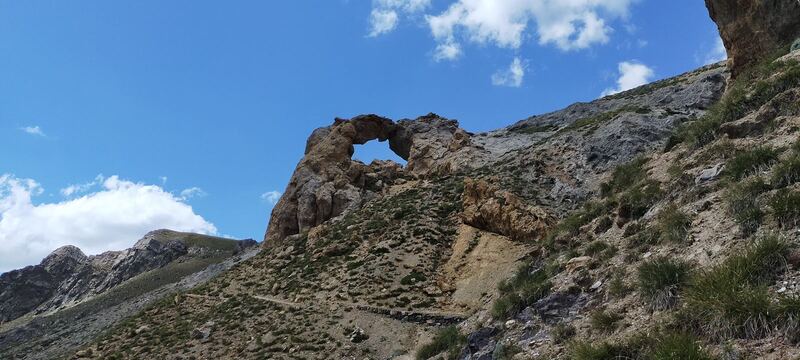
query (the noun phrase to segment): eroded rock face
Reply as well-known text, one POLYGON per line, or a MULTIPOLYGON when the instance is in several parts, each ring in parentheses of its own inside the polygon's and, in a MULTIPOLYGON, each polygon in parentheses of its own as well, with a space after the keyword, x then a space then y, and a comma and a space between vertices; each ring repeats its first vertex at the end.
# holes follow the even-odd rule
POLYGON ((517 196, 496 186, 484 180, 475 180, 467 178, 464 183, 462 219, 464 223, 480 229, 501 234, 518 241, 534 241, 542 238, 555 223, 555 218, 542 209, 534 206, 528 205, 517 196))
POLYGON ((782 46, 789 46, 800 34, 800 1, 794 0, 705 0, 710 15, 717 25, 728 53, 730 67, 734 76, 741 72, 746 67, 769 55, 782 46))
POLYGON ((266 246, 282 241, 288 236, 305 232, 329 220, 359 208, 399 178, 406 176, 424 177, 454 173, 475 166, 482 153, 480 148, 472 144, 470 134, 459 128, 457 121, 441 118, 433 113, 414 120, 402 120, 396 123, 389 119, 374 115, 363 115, 347 120, 337 118, 332 126, 316 129, 308 139, 304 157, 297 166, 284 194, 273 210, 265 239, 266 246), (408 162, 406 168, 392 161, 375 161, 368 165, 352 159, 355 144, 363 144, 371 140, 388 141, 391 149, 408 162))

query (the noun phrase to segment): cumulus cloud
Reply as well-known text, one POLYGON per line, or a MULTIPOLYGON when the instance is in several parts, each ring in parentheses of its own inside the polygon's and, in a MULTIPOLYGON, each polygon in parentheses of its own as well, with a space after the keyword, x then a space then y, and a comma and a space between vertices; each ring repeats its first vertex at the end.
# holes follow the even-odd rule
POLYGON ((626 61, 618 64, 619 77, 617 81, 617 88, 607 88, 600 96, 606 96, 618 93, 624 91, 649 83, 655 75, 654 70, 645 65, 634 61, 626 61))
POLYGON ((439 44, 437 47, 447 44, 451 47, 458 45, 460 41, 469 41, 484 44, 492 44, 499 47, 516 49, 522 45, 530 23, 534 24, 539 45, 553 45, 562 50, 567 51, 587 48, 595 44, 603 44, 608 42, 612 29, 608 22, 615 19, 627 17, 629 8, 635 0, 512 0, 504 1, 482 0, 458 0, 440 14, 426 16, 427 22, 432 34, 439 44))
POLYGON ((370 26, 369 37, 376 37, 393 31, 397 26, 399 22, 401 14, 412 14, 420 12, 426 9, 430 4, 430 0, 374 0, 372 9, 369 20, 370 26))
POLYGON ((261 197, 262 200, 272 205, 275 205, 279 200, 282 194, 280 191, 272 190, 274 191, 269 191, 262 194, 261 197))
POLYGON ((712 49, 707 52, 703 60, 703 64, 706 65, 716 63, 727 59, 727 52, 725 48, 724 44, 721 38, 717 38, 712 49))
POLYGON ((45 137, 46 135, 43 131, 39 126, 27 126, 25 127, 21 127, 20 130, 28 134, 38 136, 45 137))
POLYGON ((507 69, 500 70, 491 76, 492 85, 500 86, 519 87, 522 85, 525 73, 525 66, 520 58, 516 56, 507 69))
POLYGON ((103 178, 94 191, 77 198, 54 203, 34 204, 33 198, 43 193, 43 189, 35 180, 18 178, 11 175, 1 175, 0 180, 0 272, 38 263, 43 257, 62 245, 76 245, 88 254, 95 254, 110 250, 117 250, 129 247, 145 233, 155 229, 164 228, 208 234, 216 234, 218 229, 212 224, 193 212, 192 207, 179 198, 158 186, 132 182, 115 176, 103 178))

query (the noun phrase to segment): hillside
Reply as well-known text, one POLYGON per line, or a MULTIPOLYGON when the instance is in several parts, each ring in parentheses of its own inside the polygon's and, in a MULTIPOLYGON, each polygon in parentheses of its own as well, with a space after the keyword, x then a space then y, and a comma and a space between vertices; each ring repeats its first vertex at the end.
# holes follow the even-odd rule
POLYGON ((243 258, 252 256, 254 241, 238 241, 204 235, 163 230, 157 230, 147 234, 129 249, 88 256, 75 246, 67 246, 57 249, 39 264, 0 275, 0 322, 0 355, 4 358, 49 358, 68 352, 121 319, 137 312, 144 306, 173 292, 201 284, 243 258))
MULTIPOLYGON (((394 120, 372 114, 343 119, 311 132, 305 151, 272 215, 260 250, 224 260, 214 272, 151 291, 162 276, 180 274, 176 263, 136 276, 101 295, 17 327, 23 317, 8 323, 17 330, 0 332, 0 355, 10 358, 50 358, 63 353, 38 351, 63 346, 60 331, 71 331, 70 317, 78 310, 86 317, 96 303, 129 286, 148 286, 147 292, 119 295, 102 323, 109 330, 73 337, 63 354, 72 359, 635 359, 791 359, 800 357, 800 136, 800 50, 790 51, 800 29, 800 3, 746 0, 706 0, 709 12, 719 28, 731 59, 611 96, 522 120, 499 130, 475 134, 461 128, 458 122, 433 113, 414 119, 394 120), (371 141, 383 142, 407 164, 376 160, 368 165, 352 159, 355 147, 371 141), (27 344, 28 333, 39 334, 41 341, 27 344)), ((214 240, 168 233, 184 246, 231 251, 214 240)), ((85 262, 72 248, 57 253, 68 264, 85 262)), ((61 306, 73 298, 63 296, 40 303, 61 306)), ((155 246, 169 246, 155 234, 147 241, 155 246)))
MULTIPOLYGON (((431 114, 415 120, 394 121, 372 115, 343 120, 314 132, 287 191, 275 209, 263 251, 201 287, 147 309, 77 354, 75 358, 227 358, 413 358, 416 352, 445 327, 457 324, 464 335, 517 314, 515 310, 492 319, 491 310, 500 295, 497 288, 521 266, 561 256, 564 267, 584 242, 574 238, 568 251, 562 241, 543 237, 559 220, 598 193, 606 173, 644 153, 661 149, 675 129, 701 118, 722 95, 726 77, 725 67, 716 65, 621 94, 521 121, 507 128, 476 135, 459 129, 456 122, 431 114), (366 165, 350 159, 351 146, 374 139, 387 140, 393 150, 409 161, 404 168, 386 161, 366 165)), ((596 281, 587 274, 583 304, 601 291, 587 289, 596 281)), ((575 308, 576 313, 589 312, 590 307, 575 308)))

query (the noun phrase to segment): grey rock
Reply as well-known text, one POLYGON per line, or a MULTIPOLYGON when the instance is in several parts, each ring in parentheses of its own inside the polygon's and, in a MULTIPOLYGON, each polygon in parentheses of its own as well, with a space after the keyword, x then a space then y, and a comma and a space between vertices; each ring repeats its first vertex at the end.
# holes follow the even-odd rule
POLYGON ((704 169, 699 173, 695 179, 695 183, 698 184, 704 182, 716 180, 720 175, 724 169, 724 164, 719 163, 714 166, 710 168, 704 169))

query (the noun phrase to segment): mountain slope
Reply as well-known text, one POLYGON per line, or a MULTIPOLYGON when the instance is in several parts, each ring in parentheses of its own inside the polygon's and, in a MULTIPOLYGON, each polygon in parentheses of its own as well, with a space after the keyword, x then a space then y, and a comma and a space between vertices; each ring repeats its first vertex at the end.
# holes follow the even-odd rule
POLYGON ((172 301, 157 304, 121 325, 78 354, 76 358, 200 358, 223 357, 248 358, 410 358, 446 325, 458 324, 467 331, 492 319, 490 313, 500 283, 513 275, 518 267, 549 255, 544 236, 560 218, 597 192, 606 172, 644 152, 660 148, 679 125, 700 117, 721 97, 726 78, 724 67, 716 65, 615 96, 529 119, 505 129, 473 135, 458 128, 456 122, 431 114, 416 120, 393 121, 372 115, 337 121, 330 127, 317 130, 309 139, 306 153, 273 215, 264 251, 199 288, 188 291, 172 301), (352 145, 375 139, 389 141, 391 148, 409 160, 405 169, 386 161, 365 165, 350 159, 352 145))
POLYGON ((242 252, 256 244, 253 240, 237 241, 203 235, 162 230, 157 230, 147 234, 130 249, 91 256, 84 255, 78 248, 71 246, 59 248, 43 260, 41 264, 3 274, 0 278, 0 314, 6 321, 0 325, 0 356, 12 358, 48 358, 56 354, 63 353, 84 342, 120 319, 136 312, 148 303, 178 289, 196 285, 219 273, 225 266, 215 269, 208 266, 231 260, 233 255, 239 254, 249 256, 242 252))

